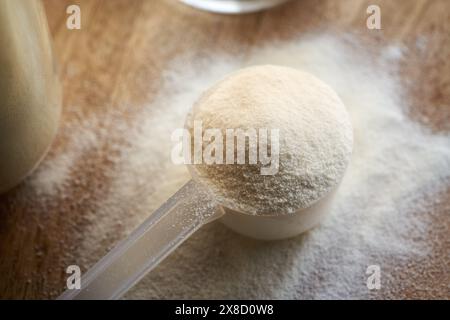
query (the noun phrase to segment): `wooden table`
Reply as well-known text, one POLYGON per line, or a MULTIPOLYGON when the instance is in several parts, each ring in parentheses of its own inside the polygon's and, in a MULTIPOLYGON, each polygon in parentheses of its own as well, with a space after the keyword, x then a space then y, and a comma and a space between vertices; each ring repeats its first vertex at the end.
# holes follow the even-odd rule
MULTIPOLYGON (((300 34, 319 29, 359 32, 373 44, 402 40, 407 44, 415 42, 418 35, 426 35, 429 41, 426 59, 418 61, 412 56, 402 66, 403 76, 417 78, 422 85, 413 90, 413 116, 424 115, 431 120, 428 124, 435 130, 450 131, 450 2, 446 0, 375 1, 382 9, 382 31, 371 31, 366 28, 366 7, 374 1, 344 0, 295 0, 270 11, 240 16, 225 16, 198 11, 183 5, 174 0, 45 0, 50 28, 54 38, 55 51, 59 60, 64 90, 64 106, 77 106, 84 114, 99 113, 106 109, 121 105, 141 105, 152 101, 161 84, 161 73, 173 57, 190 51, 193 58, 206 54, 212 49, 233 53, 244 53, 257 44, 276 39, 287 40, 300 34), (66 6, 79 3, 82 11, 82 30, 72 31, 66 28, 66 6)), ((65 283, 64 267, 71 263, 70 249, 77 246, 77 230, 83 227, 83 200, 89 188, 105 188, 102 180, 89 177, 90 170, 78 172, 87 185, 73 184, 74 198, 63 198, 54 203, 44 203, 28 189, 29 179, 0 198, 0 298, 53 298, 59 294, 65 283)), ((397 271, 408 275, 409 268, 415 268, 415 277, 407 277, 399 286, 397 298, 450 298, 450 262, 449 258, 450 206, 450 188, 439 196, 440 202, 432 206, 435 227, 430 237, 436 245, 431 256, 417 264, 397 271)), ((54 155, 64 149, 66 133, 60 132, 50 153, 54 155)), ((64 109, 63 124, 76 115, 64 109)), ((88 164, 95 167, 105 165, 101 158, 88 164)))

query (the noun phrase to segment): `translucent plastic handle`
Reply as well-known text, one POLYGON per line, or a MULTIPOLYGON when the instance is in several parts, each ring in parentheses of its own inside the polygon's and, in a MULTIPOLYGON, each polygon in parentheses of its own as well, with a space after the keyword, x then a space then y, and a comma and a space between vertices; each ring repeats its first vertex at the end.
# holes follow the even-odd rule
POLYGON ((173 196, 167 201, 145 221, 126 239, 120 243, 95 265, 81 278, 81 290, 67 290, 57 299, 118 299, 143 277, 156 266, 194 232, 206 223, 216 219, 223 215, 223 211, 213 200, 209 192, 194 180, 190 180, 173 196))

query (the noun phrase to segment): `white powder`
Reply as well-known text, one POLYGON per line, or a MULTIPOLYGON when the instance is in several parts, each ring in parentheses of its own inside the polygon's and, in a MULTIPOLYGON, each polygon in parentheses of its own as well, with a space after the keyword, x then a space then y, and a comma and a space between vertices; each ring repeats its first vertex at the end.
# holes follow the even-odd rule
MULTIPOLYGON (((191 136, 195 136, 193 126, 195 122, 201 121, 204 133, 209 129, 219 129, 224 138, 227 129, 256 130, 263 129, 278 130, 277 156, 272 149, 272 161, 276 161, 277 170, 269 175, 261 175, 261 162, 254 164, 215 164, 201 163, 193 166, 198 178, 208 186, 226 207, 249 214, 264 215, 288 214, 309 206, 321 198, 339 183, 350 159, 353 141, 351 123, 345 107, 332 89, 312 75, 290 68, 267 65, 245 68, 228 76, 203 94, 200 99, 196 102, 188 122, 191 136)), ((250 142, 245 145, 245 154, 249 154, 250 142)), ((231 149, 237 154, 237 143, 231 149)), ((225 140, 223 149, 229 148, 225 140)), ((266 150, 261 144, 259 148, 266 150)))
POLYGON ((67 141, 63 148, 60 146, 54 146, 46 157, 46 160, 39 166, 34 174, 27 179, 29 183, 39 196, 54 197, 61 191, 63 192, 65 187, 67 187, 73 177, 73 167, 82 155, 99 146, 98 134, 92 129, 99 126, 98 120, 93 118, 88 121, 84 120, 65 123, 58 135, 64 137, 67 141))
MULTIPOLYGON (((432 200, 448 188, 450 175, 450 138, 448 134, 434 133, 408 118, 400 84, 396 79, 396 69, 405 49, 393 46, 375 53, 380 57, 375 59, 361 46, 356 38, 339 39, 328 35, 313 35, 288 44, 278 43, 254 51, 247 59, 225 57, 211 53, 211 58, 186 63, 182 58, 167 71, 164 88, 152 105, 140 110, 125 125, 118 114, 111 115, 110 135, 98 138, 101 145, 118 134, 124 141, 113 149, 120 152, 100 175, 78 177, 90 196, 84 200, 72 199, 83 212, 83 222, 75 228, 80 245, 68 252, 67 262, 90 266, 183 184, 190 177, 184 167, 173 165, 170 160, 171 143, 169 139, 173 129, 182 127, 186 114, 201 92, 228 73, 244 66, 258 64, 278 64, 301 69, 313 74, 333 87, 349 110, 354 128, 354 149, 351 164, 339 190, 333 212, 321 226, 300 237, 284 241, 260 242, 239 236, 217 222, 203 227, 127 294, 126 298, 353 298, 406 297, 402 284, 419 277, 413 270, 422 270, 417 264, 426 264, 436 244, 430 229, 433 217, 432 200), (373 264, 380 265, 382 272, 382 287, 380 291, 369 291, 366 286, 366 267, 373 264), (95 188, 106 179, 108 188, 95 188), (397 268, 409 270, 408 274, 396 273, 397 268), (119 133, 114 134, 117 126, 123 126, 119 133)), ((434 290, 425 285, 414 289, 429 291, 434 290)), ((58 162, 48 165, 58 171, 58 162)), ((41 174, 39 178, 45 188, 46 180, 41 174)), ((32 187, 39 188, 37 181, 32 187)))

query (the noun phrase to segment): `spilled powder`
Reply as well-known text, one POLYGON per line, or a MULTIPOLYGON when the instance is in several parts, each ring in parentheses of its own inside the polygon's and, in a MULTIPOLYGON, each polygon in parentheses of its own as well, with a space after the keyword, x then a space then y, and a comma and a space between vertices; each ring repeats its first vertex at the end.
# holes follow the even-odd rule
MULTIPOLYGON (((49 197, 56 196, 58 192, 63 191, 70 182, 73 168, 76 162, 89 150, 97 147, 99 143, 98 134, 92 129, 99 126, 95 118, 88 121, 82 120, 67 124, 64 127, 67 142, 64 147, 64 150, 58 150, 46 157, 45 161, 38 167, 36 171, 28 180, 29 185, 35 190, 37 195, 45 197, 49 197)), ((61 136, 65 133, 59 133, 61 136)))
POLYGON ((170 140, 171 131, 183 126, 185 115, 202 91, 230 72, 245 66, 259 64, 279 64, 308 71, 333 87, 348 108, 354 128, 354 152, 351 164, 339 190, 333 211, 322 225, 302 236, 283 241, 261 242, 239 236, 217 222, 204 226, 128 293, 125 298, 284 298, 288 299, 317 298, 377 298, 377 293, 366 288, 366 270, 369 265, 379 265, 382 272, 382 286, 380 292, 384 297, 401 297, 397 275, 382 271, 426 259, 432 249, 426 235, 430 234, 431 218, 428 210, 437 195, 448 188, 450 180, 450 135, 443 133, 434 133, 409 118, 403 91, 396 74, 406 48, 399 45, 380 48, 375 53, 367 51, 354 36, 342 38, 326 35, 316 35, 288 43, 278 43, 254 50, 247 58, 215 55, 196 61, 186 61, 180 56, 165 73, 163 89, 153 103, 125 121, 115 114, 101 116, 111 118, 104 134, 98 134, 97 118, 84 119, 86 125, 72 128, 68 147, 46 160, 37 173, 30 178, 32 187, 50 199, 69 192, 75 160, 104 145, 106 150, 114 150, 114 155, 102 173, 109 186, 100 188, 81 182, 84 192, 92 194, 83 207, 84 219, 78 235, 79 243, 69 252, 70 260, 86 268, 91 266, 112 246, 134 228, 189 179, 186 168, 171 163, 170 154, 173 144, 170 140), (117 144, 112 142, 118 134, 117 144))

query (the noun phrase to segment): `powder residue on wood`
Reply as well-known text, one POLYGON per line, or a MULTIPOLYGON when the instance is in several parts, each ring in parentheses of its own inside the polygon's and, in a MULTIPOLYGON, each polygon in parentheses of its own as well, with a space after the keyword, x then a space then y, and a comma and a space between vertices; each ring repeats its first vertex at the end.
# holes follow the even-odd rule
MULTIPOLYGON (((183 126, 186 114, 200 94, 212 84, 230 72, 248 65, 265 64, 283 65, 304 70, 313 74, 334 88, 348 109, 351 116, 354 129, 354 151, 350 166, 338 193, 333 211, 322 225, 302 236, 283 241, 260 242, 239 236, 217 222, 207 225, 195 234, 127 294, 126 298, 346 298, 403 298, 402 278, 417 278, 417 274, 397 274, 397 268, 422 263, 433 253, 433 239, 429 237, 433 216, 430 208, 450 184, 450 135, 432 131, 410 118, 404 91, 397 77, 397 69, 407 49, 402 45, 377 48, 374 52, 368 52, 355 35, 342 38, 318 34, 287 43, 278 43, 254 50, 245 58, 212 54, 207 58, 187 62, 179 56, 165 73, 164 87, 153 103, 137 111, 125 120, 118 114, 102 114, 110 123, 108 134, 94 134, 95 139, 89 139, 86 148, 78 145, 77 152, 61 150, 61 154, 49 157, 30 180, 30 187, 40 192, 42 198, 63 197, 74 198, 68 175, 77 177, 84 218, 77 227, 77 245, 70 248, 64 260, 87 267, 92 266, 112 246, 134 228, 190 178, 185 167, 172 164, 170 154, 173 144, 170 140, 171 131, 183 126), (88 184, 80 180, 92 178, 78 176, 70 170, 73 158, 86 158, 92 150, 99 151, 100 145, 105 146, 102 150, 116 152, 109 165, 103 166, 100 184, 88 184), (366 270, 369 265, 378 265, 381 269, 381 289, 370 291, 366 285, 366 270)), ((96 118, 84 120, 94 125, 70 132, 74 144, 82 144, 85 136, 98 130, 96 118)), ((419 290, 434 290, 425 286, 419 290)))

